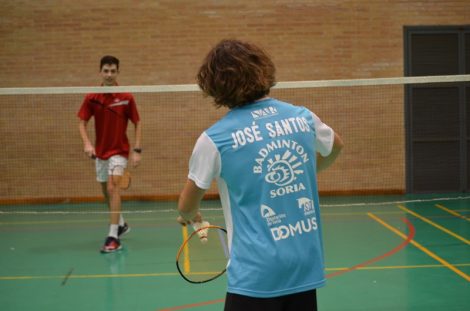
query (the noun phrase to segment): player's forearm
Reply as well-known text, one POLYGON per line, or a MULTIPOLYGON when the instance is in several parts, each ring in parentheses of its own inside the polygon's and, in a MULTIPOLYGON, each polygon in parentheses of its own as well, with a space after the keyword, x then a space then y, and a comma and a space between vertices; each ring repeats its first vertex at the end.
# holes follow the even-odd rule
POLYGON ((141 145, 142 139, 142 129, 141 122, 139 122, 135 124, 135 140, 134 148, 138 148, 138 149, 142 148, 142 143, 141 145))
POLYGON ((317 172, 319 172, 327 168, 334 163, 336 159, 339 155, 343 147, 343 142, 341 138, 338 134, 335 133, 334 141, 331 153, 328 156, 324 157, 318 154, 317 157, 317 172))
POLYGON ((178 212, 184 219, 188 221, 192 221, 198 214, 200 203, 204 195, 205 190, 198 187, 195 184, 192 180, 188 180, 180 196, 178 204, 178 212))
POLYGON ((82 120, 81 120, 79 124, 79 130, 82 141, 85 146, 87 145, 91 145, 91 142, 88 136, 87 130, 86 125, 87 127, 87 122, 82 120))

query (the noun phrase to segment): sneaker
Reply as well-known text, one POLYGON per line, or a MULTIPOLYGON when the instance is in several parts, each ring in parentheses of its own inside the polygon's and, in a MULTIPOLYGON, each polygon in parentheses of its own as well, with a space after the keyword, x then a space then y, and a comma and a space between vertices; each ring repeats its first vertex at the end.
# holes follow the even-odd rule
POLYGON ((122 247, 119 239, 113 238, 115 237, 108 236, 105 241, 104 245, 102 246, 101 251, 103 253, 109 253, 117 251, 121 249, 122 247))
POLYGON ((120 237, 125 234, 129 232, 130 232, 131 228, 129 227, 127 223, 126 224, 125 222, 123 226, 119 226, 118 229, 118 237, 120 237))

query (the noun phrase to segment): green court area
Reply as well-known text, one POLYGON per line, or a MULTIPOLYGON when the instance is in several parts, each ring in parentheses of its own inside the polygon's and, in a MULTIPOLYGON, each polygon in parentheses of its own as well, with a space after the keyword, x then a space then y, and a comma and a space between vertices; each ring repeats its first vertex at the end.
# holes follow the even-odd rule
MULTIPOLYGON (((122 251, 110 254, 100 254, 99 249, 107 233, 108 216, 104 205, 96 203, 82 204, 30 205, 0 206, 0 309, 6 311, 29 310, 111 310, 116 311, 123 310, 222 310, 226 287, 226 276, 211 282, 199 285, 189 284, 180 277, 175 268, 175 257, 182 240, 182 229, 176 222, 176 203, 124 202, 125 216, 132 229, 122 240, 124 247, 122 251)), ((470 197, 463 194, 411 196, 321 197, 326 262, 327 286, 318 291, 319 309, 323 311, 363 310, 411 310, 415 311, 470 310, 470 218, 470 197)), ((219 201, 204 201, 203 212, 211 224, 224 225, 219 201)))

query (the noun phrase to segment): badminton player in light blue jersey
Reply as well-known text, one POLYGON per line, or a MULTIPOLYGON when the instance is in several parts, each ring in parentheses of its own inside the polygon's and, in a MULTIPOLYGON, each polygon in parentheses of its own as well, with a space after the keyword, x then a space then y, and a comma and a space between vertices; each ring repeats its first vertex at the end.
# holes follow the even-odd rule
POLYGON ((317 310, 316 289, 325 284, 323 248, 316 173, 331 165, 337 157, 343 145, 340 137, 310 110, 268 97, 271 88, 275 83, 275 67, 266 53, 255 45, 235 40, 223 40, 212 49, 206 57, 197 75, 199 85, 204 93, 214 98, 216 106, 229 107, 229 112, 199 137, 191 157, 188 180, 181 194, 178 206, 179 214, 178 221, 184 225, 203 219, 199 211, 200 201, 213 180, 217 181, 228 234, 230 257, 227 269, 228 285, 225 307, 225 311, 275 311, 310 311, 317 310))

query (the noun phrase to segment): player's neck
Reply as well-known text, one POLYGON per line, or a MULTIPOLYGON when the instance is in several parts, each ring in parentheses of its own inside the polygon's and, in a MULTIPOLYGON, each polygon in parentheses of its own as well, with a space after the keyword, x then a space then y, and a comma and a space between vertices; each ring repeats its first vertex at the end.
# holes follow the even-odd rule
POLYGON ((109 87, 114 86, 118 86, 118 83, 116 82, 110 83, 108 84, 103 82, 102 81, 101 86, 109 87))
POLYGON ((267 99, 271 99, 270 98, 269 96, 265 96, 255 101, 256 102, 262 101, 267 99))

